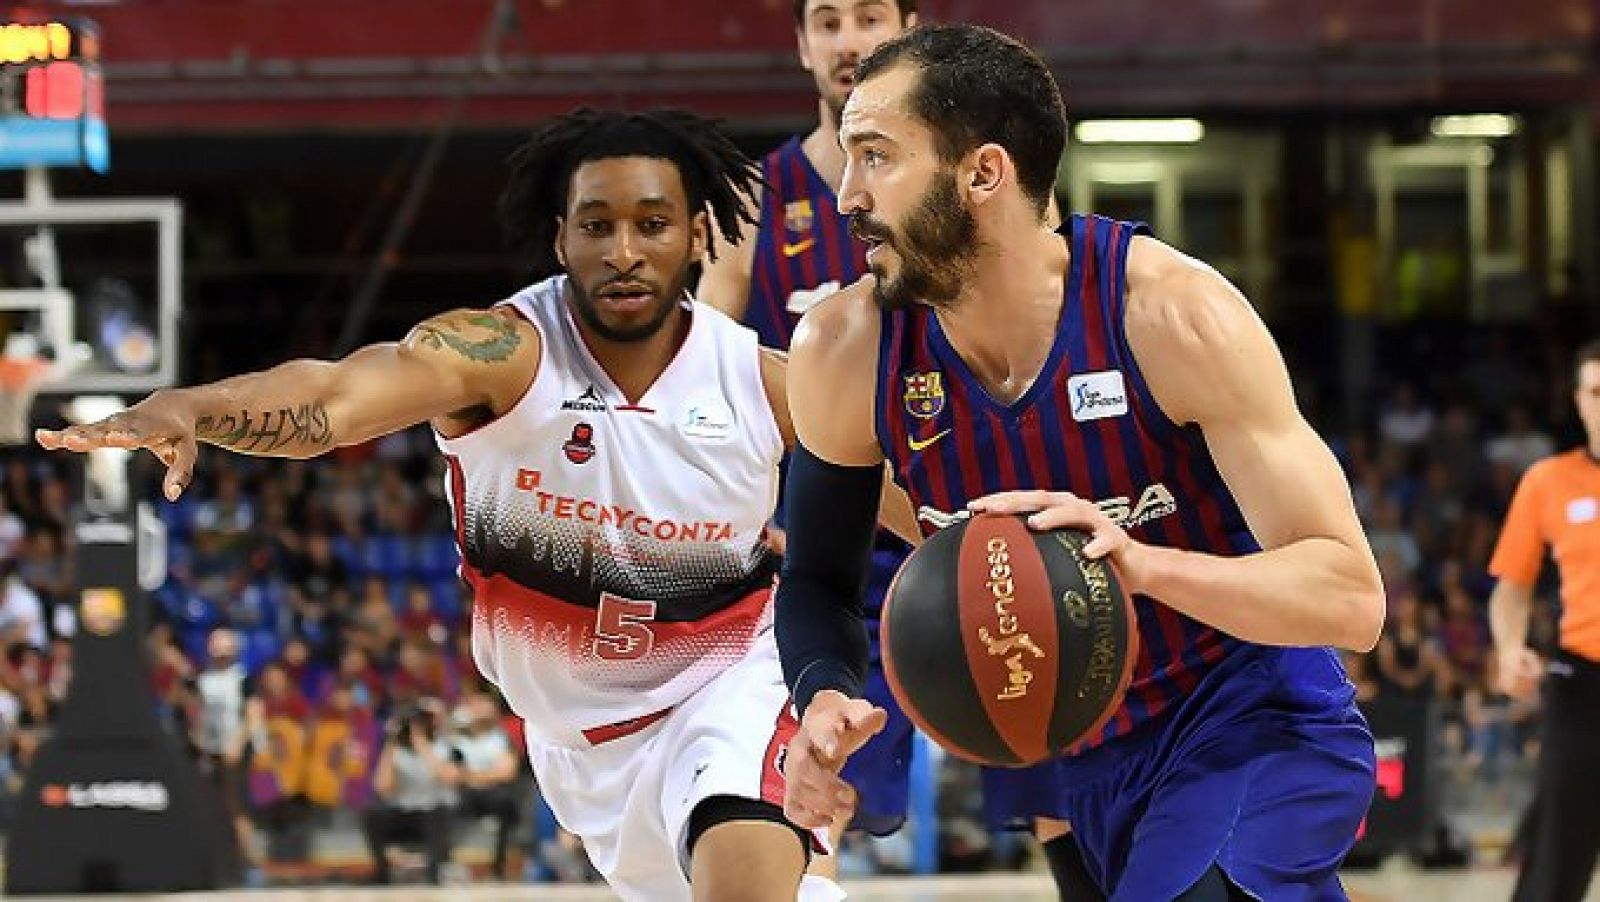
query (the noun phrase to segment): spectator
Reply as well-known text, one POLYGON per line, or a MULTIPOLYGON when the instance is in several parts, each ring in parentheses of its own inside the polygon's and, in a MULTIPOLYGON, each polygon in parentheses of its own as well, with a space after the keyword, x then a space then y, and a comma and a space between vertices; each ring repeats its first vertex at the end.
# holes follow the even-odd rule
POLYGON ((1376 559, 1382 564, 1387 557, 1393 572, 1384 574, 1402 578, 1406 583, 1414 583, 1422 560, 1421 550, 1414 535, 1405 527, 1401 505, 1394 498, 1386 496, 1378 501, 1367 529, 1368 539, 1376 559))
POLYGON ((39 648, 45 647, 48 643, 44 606, 39 596, 17 573, 17 562, 12 559, 0 560, 0 645, 7 649, 19 643, 39 648))
POLYGON ((289 678, 290 682, 299 693, 309 700, 315 697, 316 691, 320 686, 325 669, 313 657, 310 645, 302 638, 295 636, 285 642, 280 653, 279 661, 289 678))
POLYGON ((18 643, 11 646, 8 655, 9 663, 15 677, 21 686, 37 686, 45 688, 47 695, 50 682, 50 669, 49 662, 42 648, 31 645, 18 643))
POLYGON ((337 662, 343 639, 343 613, 330 602, 342 596, 337 593, 329 597, 317 598, 304 595, 296 591, 290 591, 293 608, 291 616, 291 638, 303 641, 308 650, 310 660, 319 664, 333 665, 337 662))
POLYGON ((291 824, 299 821, 304 812, 302 803, 307 771, 309 706, 280 661, 265 666, 258 677, 255 690, 246 703, 246 716, 252 748, 249 769, 249 797, 268 831, 281 835, 291 824))
POLYGON ((316 532, 308 536, 304 544, 304 554, 294 561, 292 583, 303 597, 313 599, 330 599, 336 589, 348 585, 349 575, 345 564, 334 555, 332 540, 326 533, 316 532))
POLYGON ((1453 681, 1462 689, 1483 687, 1491 642, 1487 619, 1481 606, 1468 594, 1459 577, 1460 563, 1449 560, 1441 570, 1440 588, 1443 598, 1444 611, 1439 626, 1439 643, 1453 681))
POLYGON ((334 686, 327 699, 317 712, 309 739, 306 795, 309 802, 326 807, 364 807, 370 803, 370 772, 378 744, 372 711, 355 704, 351 685, 341 683, 334 686))
POLYGON ((197 539, 209 539, 219 553, 235 553, 241 551, 255 523, 254 506, 243 497, 240 475, 230 466, 220 461, 217 465, 213 498, 203 502, 196 508, 193 525, 197 539))
POLYGON ((208 636, 206 666, 195 679, 198 707, 191 738, 199 754, 198 762, 202 775, 212 784, 233 822, 242 859, 258 867, 260 858, 246 800, 246 757, 249 740, 246 720, 247 676, 241 660, 239 636, 231 630, 218 628, 208 636))
POLYGON ((469 817, 492 817, 497 822, 492 872, 496 879, 508 877, 506 869, 509 840, 519 821, 522 810, 530 800, 520 780, 520 761, 501 726, 501 709, 494 696, 478 685, 464 692, 454 718, 459 731, 451 740, 459 770, 459 811, 469 817))
POLYGON ((237 580, 239 571, 247 569, 255 519, 253 505, 243 497, 240 478, 236 470, 222 467, 218 472, 215 484, 215 497, 199 504, 194 513, 194 550, 193 569, 197 592, 215 604, 227 599, 237 580))
POLYGON ((377 531, 396 534, 409 534, 414 530, 417 520, 416 506, 417 493, 405 478, 400 464, 395 461, 386 461, 380 465, 378 479, 369 500, 368 507, 372 510, 374 526, 377 531))
POLYGON ((1380 434, 1385 442, 1399 447, 1408 448, 1419 446, 1428 439, 1434 427, 1435 417, 1434 412, 1423 404, 1415 385, 1408 382, 1401 382, 1396 387, 1390 402, 1381 415, 1379 421, 1380 434))
POLYGON ((366 534, 370 527, 368 516, 368 494, 366 486, 366 469, 363 463, 342 459, 337 462, 334 473, 335 483, 327 498, 331 506, 331 511, 340 529, 346 536, 358 537, 366 534))
POLYGON ((380 754, 373 781, 379 800, 363 814, 363 828, 374 863, 374 883, 391 883, 390 847, 400 841, 422 842, 427 856, 427 876, 430 883, 440 884, 441 868, 450 855, 450 822, 460 770, 450 760, 450 747, 440 738, 435 709, 425 706, 402 708, 392 721, 389 738, 380 754))
POLYGON ((449 699, 453 697, 446 684, 444 669, 438 649, 426 640, 411 640, 400 645, 396 670, 391 676, 389 688, 392 700, 397 706, 417 702, 424 698, 442 698, 449 699))
POLYGON ((448 636, 442 618, 434 611, 432 598, 426 585, 413 581, 407 588, 405 612, 400 619, 401 635, 407 641, 423 641, 442 646, 448 636))
POLYGON ((358 708, 375 712, 383 708, 387 702, 383 675, 372 665, 370 654, 363 648, 353 644, 346 646, 340 658, 337 671, 323 674, 316 696, 319 702, 325 702, 335 687, 342 686, 350 691, 352 704, 358 708))
POLYGON ((152 627, 147 638, 147 645, 151 662, 151 686, 157 702, 158 716, 175 735, 187 735, 188 711, 186 686, 194 675, 193 665, 176 644, 171 625, 163 620, 152 627))
POLYGON ((1535 462, 1555 453, 1555 443, 1549 435, 1535 427, 1529 410, 1524 405, 1516 404, 1506 409, 1506 428, 1502 433, 1489 440, 1485 447, 1485 458, 1492 464, 1507 467, 1519 477, 1535 462))
POLYGON ((366 584, 367 590, 355 614, 355 621, 363 646, 374 659, 387 660, 400 640, 400 633, 394 609, 388 598, 385 584, 381 578, 373 577, 366 584))
POLYGON ((24 582, 36 592, 44 606, 51 631, 58 635, 72 635, 76 622, 73 597, 75 580, 69 554, 64 550, 59 531, 48 527, 36 527, 28 531, 18 558, 18 572, 24 582))
POLYGON ((1390 625, 1381 637, 1376 650, 1377 670, 1383 693, 1390 696, 1424 699, 1434 698, 1446 686, 1447 670, 1444 661, 1424 621, 1423 609, 1415 594, 1408 592, 1398 597, 1390 625))

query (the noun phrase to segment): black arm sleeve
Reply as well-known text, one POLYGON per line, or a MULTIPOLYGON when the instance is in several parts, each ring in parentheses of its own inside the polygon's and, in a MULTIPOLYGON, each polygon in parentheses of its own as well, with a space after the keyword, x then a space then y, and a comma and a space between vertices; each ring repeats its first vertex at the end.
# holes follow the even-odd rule
POLYGON ((787 546, 775 603, 776 635, 785 678, 798 711, 802 714, 818 690, 833 689, 852 697, 860 696, 869 654, 861 604, 869 569, 883 476, 882 465, 859 467, 840 466, 824 461, 797 443, 789 465, 785 490, 787 546))

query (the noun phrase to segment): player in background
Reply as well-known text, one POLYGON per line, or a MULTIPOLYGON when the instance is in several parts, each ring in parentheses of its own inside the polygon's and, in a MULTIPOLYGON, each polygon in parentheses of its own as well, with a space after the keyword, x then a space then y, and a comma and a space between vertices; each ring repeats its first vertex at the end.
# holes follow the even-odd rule
POLYGON ((101 422, 37 434, 50 449, 148 448, 167 465, 163 492, 173 500, 189 485, 200 442, 245 454, 305 458, 427 422, 445 458, 463 578, 473 591, 472 646, 476 665, 527 723, 529 754, 539 785, 561 824, 576 835, 613 889, 628 900, 833 899, 838 887, 802 873, 819 836, 788 822, 781 811, 784 746, 796 728, 772 637, 773 556, 762 539, 778 492, 778 461, 791 441, 782 355, 759 349, 753 333, 686 294, 687 280, 716 232, 735 241, 758 170, 707 121, 684 113, 625 114, 584 110, 554 119, 515 154, 501 213, 543 279, 490 308, 443 313, 420 323, 400 342, 369 345, 337 361, 299 360, 204 386, 164 390, 101 422))
POLYGON ((1298 410, 1279 350, 1247 301, 1212 269, 1148 237, 1139 226, 1081 214, 1052 229, 1047 206, 1066 138, 1065 108, 1048 66, 1016 41, 983 27, 923 25, 882 46, 860 65, 839 129, 849 159, 839 193, 873 275, 811 309, 794 337, 789 388, 800 445, 793 454, 786 497, 790 531, 777 607, 779 647, 803 725, 789 751, 787 811, 797 824, 818 827, 845 809, 849 789, 837 772, 885 718, 862 694, 866 655, 858 587, 880 470, 887 459, 928 530, 973 510, 1023 514, 1035 529, 1074 527, 1093 533, 1087 552, 1116 566, 1139 614, 1140 647, 1130 688, 1105 730, 1054 764, 1082 866, 1069 896, 1134 902, 1344 898, 1336 872, 1372 799, 1374 745, 1331 645, 1364 650, 1375 644, 1385 613, 1381 582, 1338 463, 1298 410))

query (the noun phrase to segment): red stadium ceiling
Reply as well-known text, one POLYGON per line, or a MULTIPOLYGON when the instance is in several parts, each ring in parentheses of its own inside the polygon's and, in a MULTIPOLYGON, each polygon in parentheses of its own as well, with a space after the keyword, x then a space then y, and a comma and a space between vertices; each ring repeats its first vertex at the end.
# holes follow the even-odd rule
MULTIPOLYGON (((640 106, 680 104, 738 119, 797 120, 812 114, 811 82, 795 63, 788 0, 516 0, 489 53, 482 52, 495 0, 98 0, 34 5, 31 9, 90 17, 103 37, 110 121, 114 130, 410 128, 438 121, 453 96, 467 92, 461 118, 471 124, 517 126, 581 102, 640 106)), ((1073 108, 1093 110, 1350 108, 1455 104, 1534 105, 1571 102, 1590 92, 1596 0, 969 0, 922 0, 930 17, 985 22, 1020 35, 1045 53, 1062 76, 1073 108)))

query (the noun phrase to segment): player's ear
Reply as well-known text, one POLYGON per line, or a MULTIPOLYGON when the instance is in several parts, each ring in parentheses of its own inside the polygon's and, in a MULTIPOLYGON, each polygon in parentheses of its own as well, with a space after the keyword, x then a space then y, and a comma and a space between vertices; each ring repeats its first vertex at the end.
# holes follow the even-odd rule
POLYGON ((557 228, 554 237, 554 253, 558 262, 563 269, 567 269, 567 263, 564 250, 564 242, 566 226, 565 218, 557 216, 557 228))
POLYGON ((967 182, 961 186, 975 203, 981 203, 996 195, 1002 186, 1014 177, 1009 156, 998 144, 989 143, 981 146, 971 154, 969 165, 963 169, 967 182))
POLYGON ((691 221, 691 259, 694 263, 703 261, 709 247, 711 238, 709 217, 706 211, 702 210, 694 215, 691 221))

